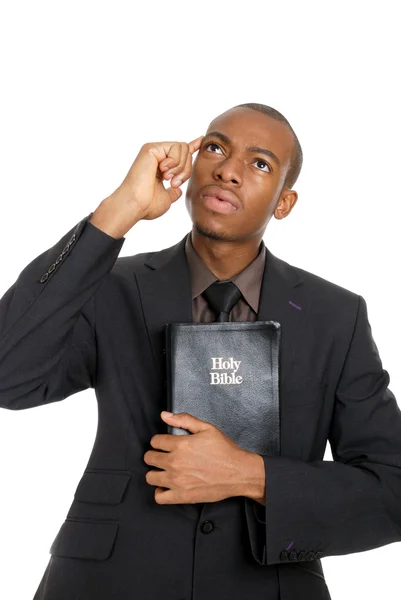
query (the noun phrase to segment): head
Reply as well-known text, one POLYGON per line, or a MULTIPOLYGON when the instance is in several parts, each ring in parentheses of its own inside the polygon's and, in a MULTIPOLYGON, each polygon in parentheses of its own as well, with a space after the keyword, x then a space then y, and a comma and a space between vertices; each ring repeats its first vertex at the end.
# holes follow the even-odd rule
POLYGON ((284 116, 273 108, 259 104, 243 104, 234 107, 221 114, 210 123, 194 162, 186 193, 186 206, 196 232, 203 236, 215 239, 240 242, 254 238, 260 240, 272 215, 277 219, 282 219, 288 216, 296 202, 298 194, 292 188, 299 175, 302 164, 302 151, 295 133, 284 116), (211 186, 219 186, 237 196, 239 207, 236 211, 225 213, 215 211, 207 205, 202 197, 211 186), (267 153, 247 149, 251 147, 258 147, 267 151, 267 153))

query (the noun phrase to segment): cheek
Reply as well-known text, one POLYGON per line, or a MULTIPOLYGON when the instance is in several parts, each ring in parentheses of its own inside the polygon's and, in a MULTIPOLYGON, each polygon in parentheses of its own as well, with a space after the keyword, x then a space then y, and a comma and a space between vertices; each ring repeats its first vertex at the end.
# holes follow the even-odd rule
POLYGON ((197 162, 197 159, 195 159, 192 165, 192 166, 188 181, 188 185, 192 184, 190 183, 199 181, 200 177, 202 173, 202 167, 200 162, 197 162))
POLYGON ((258 223, 263 222, 267 220, 270 214, 270 204, 269 200, 260 200, 260 197, 258 200, 246 202, 246 196, 243 204, 245 204, 244 215, 246 219, 253 223, 258 223))

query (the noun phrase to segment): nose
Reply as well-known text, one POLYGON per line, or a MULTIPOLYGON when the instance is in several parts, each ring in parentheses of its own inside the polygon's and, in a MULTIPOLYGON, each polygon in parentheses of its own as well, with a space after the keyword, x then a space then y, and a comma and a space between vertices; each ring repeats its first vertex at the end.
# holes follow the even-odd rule
POLYGON ((242 184, 242 176, 239 165, 237 164, 232 159, 227 159, 216 166, 214 173, 215 178, 227 182, 231 182, 238 185, 242 184))

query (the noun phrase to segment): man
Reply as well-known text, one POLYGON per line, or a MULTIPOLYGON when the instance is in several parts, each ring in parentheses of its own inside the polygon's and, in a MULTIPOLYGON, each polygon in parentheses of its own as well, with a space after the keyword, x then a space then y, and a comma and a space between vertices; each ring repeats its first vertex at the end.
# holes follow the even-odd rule
POLYGON ((401 540, 401 414, 371 334, 365 301, 361 296, 274 257, 261 240, 271 216, 287 218, 298 199, 293 187, 302 166, 302 151, 294 131, 280 112, 260 104, 236 106, 214 119, 205 134, 189 143, 165 142, 144 144, 121 186, 53 246, 30 263, 0 301, 0 406, 17 411, 59 400, 92 386, 98 401, 99 421, 94 447, 65 520, 50 549, 51 557, 33 600, 156 600, 330 599, 320 559, 374 548, 401 540), (229 320, 275 320, 281 324, 280 373, 280 456, 263 456, 241 449, 215 426, 189 414, 165 415, 164 323, 217 320, 206 294, 215 281, 235 284, 241 295, 228 314, 229 320), (117 258, 127 233, 139 220, 160 218, 182 194, 179 185, 187 180, 186 205, 192 221, 192 231, 170 249, 117 258), (187 429, 192 435, 176 436, 166 433, 168 424, 187 429), (328 439, 335 461, 322 461, 328 439), (199 151, 193 165, 192 154, 199 151))

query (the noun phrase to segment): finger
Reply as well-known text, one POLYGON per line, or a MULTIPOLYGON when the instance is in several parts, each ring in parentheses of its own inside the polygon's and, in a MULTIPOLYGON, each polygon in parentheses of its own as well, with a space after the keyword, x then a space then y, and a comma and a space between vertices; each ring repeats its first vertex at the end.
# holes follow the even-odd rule
POLYGON ((175 166, 174 165, 169 168, 163 174, 164 179, 172 179, 172 175, 175 176, 182 172, 185 168, 187 161, 188 156, 191 156, 188 144, 184 142, 181 145, 182 150, 179 164, 175 166))
POLYGON ((144 462, 148 465, 156 468, 165 469, 168 464, 169 458, 170 453, 156 450, 151 450, 146 453, 146 461, 144 457, 144 462))
POLYGON ((176 436, 169 434, 157 434, 150 439, 150 445, 156 450, 161 450, 170 452, 174 449, 179 441, 176 436))
POLYGON ((200 147, 203 139, 206 136, 202 135, 188 143, 190 153, 192 154, 198 150, 199 150, 200 147))
POLYGON ((155 491, 155 495, 154 496, 156 503, 161 504, 169 504, 178 503, 175 499, 174 493, 172 490, 161 487, 157 487, 155 491))
POLYGON ((151 470, 152 471, 148 471, 145 475, 145 479, 148 484, 156 486, 161 486, 165 487, 164 483, 165 484, 167 483, 168 475, 165 470, 161 471, 151 470))
POLYGON ((189 151, 188 153, 186 161, 186 162, 182 171, 176 174, 170 182, 171 185, 178 186, 182 185, 190 176, 192 171, 192 155, 189 151))
POLYGON ((159 168, 162 172, 166 170, 166 168, 172 167, 176 167, 180 163, 182 151, 182 147, 181 143, 177 142, 173 143, 167 151, 167 155, 159 164, 159 168))
MULTIPOLYGON (((198 150, 199 150, 202 140, 206 136, 202 135, 197 138, 186 144, 188 151, 192 154, 198 150)), ((159 167, 161 172, 165 172, 170 171, 173 163, 169 158, 165 158, 164 160, 160 162, 159 167)), ((182 160, 183 164, 186 164, 186 160, 182 160)))
POLYGON ((182 190, 178 187, 172 187, 170 186, 165 190, 169 197, 169 199, 170 203, 174 203, 176 201, 180 198, 182 194, 182 190))
POLYGON ((171 172, 175 176, 170 179, 170 184, 173 185, 181 185, 184 180, 184 175, 188 168, 188 163, 192 166, 192 156, 189 150, 188 144, 184 143, 181 158, 180 164, 175 168, 171 169, 167 172, 167 178, 171 172))

